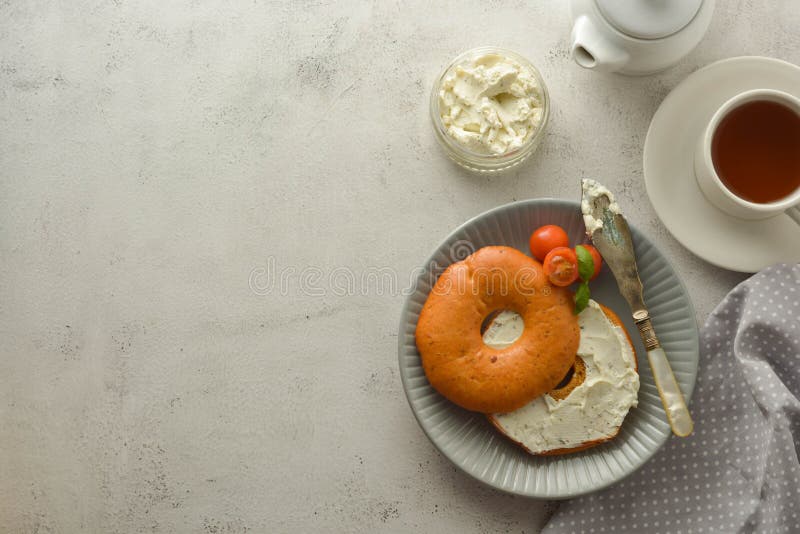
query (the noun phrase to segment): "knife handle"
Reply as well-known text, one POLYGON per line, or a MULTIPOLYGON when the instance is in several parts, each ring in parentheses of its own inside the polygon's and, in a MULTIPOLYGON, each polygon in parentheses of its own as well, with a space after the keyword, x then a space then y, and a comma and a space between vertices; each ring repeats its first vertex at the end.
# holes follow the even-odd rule
POLYGON ((662 403, 666 413, 668 421, 674 434, 681 437, 685 437, 691 434, 693 430, 693 422, 682 394, 666 355, 655 334, 648 314, 635 320, 636 324, 648 352, 648 359, 662 403))

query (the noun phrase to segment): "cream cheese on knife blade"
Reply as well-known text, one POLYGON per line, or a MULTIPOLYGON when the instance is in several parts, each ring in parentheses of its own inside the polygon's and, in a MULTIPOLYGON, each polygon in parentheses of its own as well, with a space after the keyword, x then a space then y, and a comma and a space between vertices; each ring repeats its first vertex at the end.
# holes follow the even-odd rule
POLYGON ((606 195, 610 203, 608 209, 611 213, 620 214, 620 209, 614 198, 613 194, 604 186, 596 181, 591 179, 582 179, 582 188, 584 192, 581 202, 581 210, 586 228, 586 232, 589 236, 599 229, 603 227, 603 221, 593 217, 592 212, 591 201, 599 196, 606 195))

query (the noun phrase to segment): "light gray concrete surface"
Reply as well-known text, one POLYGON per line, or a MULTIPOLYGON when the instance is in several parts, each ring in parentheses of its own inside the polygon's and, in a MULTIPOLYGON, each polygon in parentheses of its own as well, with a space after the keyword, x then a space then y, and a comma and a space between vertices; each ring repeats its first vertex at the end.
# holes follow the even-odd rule
POLYGON ((599 177, 618 192, 631 220, 658 241, 691 290, 699 322, 742 276, 712 267, 682 249, 658 220, 645 195, 640 156, 650 117, 669 90, 696 68, 718 59, 745 54, 771 55, 800 64, 800 9, 795 2, 720 1, 709 34, 694 53, 669 72, 640 79, 582 71, 567 58, 569 26, 566 2, 454 0, 435 2, 87 1, 63 2, 0 1, 0 359, 0 532, 537 532, 547 517, 549 504, 498 494, 461 474, 435 451, 415 423, 402 392, 396 361, 397 324, 403 299, 397 290, 361 278, 376 268, 392 269, 402 289, 413 271, 452 228, 486 209, 519 199, 544 196, 577 198, 579 177, 599 177), (458 51, 488 43, 518 50, 540 67, 552 93, 553 113, 548 135, 533 160, 509 176, 487 178, 467 174, 448 162, 435 142, 428 118, 428 92, 436 74, 458 51), (267 271, 282 273, 273 288, 267 271))

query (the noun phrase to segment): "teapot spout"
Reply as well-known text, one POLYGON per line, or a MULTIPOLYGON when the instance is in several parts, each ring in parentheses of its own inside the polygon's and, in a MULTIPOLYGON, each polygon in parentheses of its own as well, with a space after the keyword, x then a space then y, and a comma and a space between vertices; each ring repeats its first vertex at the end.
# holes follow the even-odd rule
POLYGON ((581 16, 576 19, 571 36, 571 54, 574 61, 581 67, 606 72, 614 72, 620 70, 630 60, 627 52, 610 41, 600 33, 591 20, 586 16, 581 16))

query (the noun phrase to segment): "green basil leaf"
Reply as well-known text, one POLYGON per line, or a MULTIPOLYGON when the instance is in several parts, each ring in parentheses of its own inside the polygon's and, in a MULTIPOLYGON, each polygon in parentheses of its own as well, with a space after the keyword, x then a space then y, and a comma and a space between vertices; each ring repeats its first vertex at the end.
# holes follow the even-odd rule
POLYGON ((575 294, 575 313, 576 315, 583 311, 588 305, 590 294, 589 286, 588 281, 583 281, 579 286, 575 294))
POLYGON ((580 279, 584 281, 588 281, 594 273, 594 261, 592 255, 586 248, 579 244, 575 249, 578 262, 578 270, 580 279))

